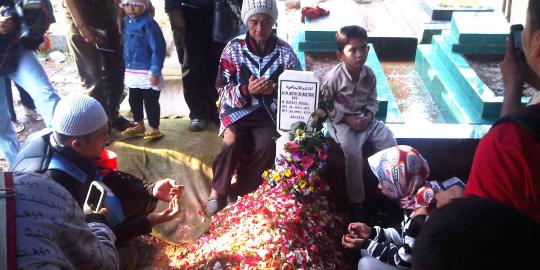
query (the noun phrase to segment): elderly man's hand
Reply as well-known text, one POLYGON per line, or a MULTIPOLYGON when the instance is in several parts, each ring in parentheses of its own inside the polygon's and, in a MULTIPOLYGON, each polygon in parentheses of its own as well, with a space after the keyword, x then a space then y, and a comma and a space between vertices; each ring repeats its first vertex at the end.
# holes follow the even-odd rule
POLYGON ((158 213, 150 213, 147 217, 152 226, 154 226, 171 220, 178 214, 180 210, 179 205, 179 196, 173 195, 170 201, 168 208, 164 209, 164 210, 158 213))
POLYGON ((170 202, 173 196, 177 196, 179 198, 184 190, 184 186, 182 185, 175 184, 175 180, 170 179, 166 178, 157 182, 153 188, 152 193, 153 196, 158 199, 163 201, 170 202))
POLYGON ((0 14, 0 34, 10 34, 14 32, 16 28, 16 23, 13 17, 9 16, 5 16, 0 14))

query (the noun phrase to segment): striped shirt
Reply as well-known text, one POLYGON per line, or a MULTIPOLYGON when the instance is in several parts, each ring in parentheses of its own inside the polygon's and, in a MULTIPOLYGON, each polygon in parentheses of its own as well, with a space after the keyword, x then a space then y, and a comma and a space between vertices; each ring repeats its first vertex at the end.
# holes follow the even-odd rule
POLYGON ((402 234, 393 228, 382 228, 379 226, 373 226, 369 239, 366 239, 362 245, 362 249, 365 249, 369 255, 374 257, 381 261, 402 269, 410 269, 412 266, 412 249, 416 238, 419 234, 423 225, 427 219, 427 215, 418 215, 411 218, 406 215, 402 224, 402 234))

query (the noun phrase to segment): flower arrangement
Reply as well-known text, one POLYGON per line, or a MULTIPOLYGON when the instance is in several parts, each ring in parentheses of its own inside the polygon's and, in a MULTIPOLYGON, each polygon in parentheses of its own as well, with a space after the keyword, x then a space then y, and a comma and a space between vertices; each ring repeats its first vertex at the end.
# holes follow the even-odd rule
POLYGON ((246 195, 224 209, 213 218, 209 233, 203 236, 176 255, 171 262, 171 268, 186 269, 346 269, 349 267, 344 263, 340 241, 343 219, 337 214, 333 212, 324 194, 329 188, 325 181, 318 176, 324 168, 327 157, 327 144, 321 134, 317 133, 310 137, 306 136, 303 129, 299 127, 294 134, 293 139, 285 145, 286 155, 279 156, 273 169, 264 172, 262 185, 254 192, 246 195))

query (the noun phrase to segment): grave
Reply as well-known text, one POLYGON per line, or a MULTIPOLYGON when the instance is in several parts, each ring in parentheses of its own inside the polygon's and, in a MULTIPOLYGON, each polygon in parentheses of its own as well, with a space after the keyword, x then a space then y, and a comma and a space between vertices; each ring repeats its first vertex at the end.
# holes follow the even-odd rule
MULTIPOLYGON (((488 13, 454 13, 449 30, 442 31, 441 35, 434 36, 431 44, 427 45, 422 44, 418 45, 415 62, 418 71, 433 97, 439 105, 444 117, 448 123, 491 124, 498 118, 502 103, 502 97, 495 95, 476 73, 467 60, 464 55, 476 55, 480 54, 499 55, 504 54, 505 42, 510 27, 501 14, 492 12, 488 13)), ((521 102, 525 103, 529 98, 523 98, 521 102)))
MULTIPOLYGON (((296 50, 305 69, 314 71, 319 78, 323 77, 327 70, 338 61, 334 55, 336 50, 335 39, 335 31, 344 25, 359 24, 368 30, 370 50, 366 64, 376 72, 378 97, 381 105, 377 117, 385 122, 395 134, 399 144, 408 144, 416 147, 429 158, 433 166, 434 178, 441 179, 457 175, 466 180, 475 149, 479 140, 489 129, 491 124, 498 118, 503 98, 494 94, 476 73, 462 54, 473 55, 500 55, 504 53, 505 41, 509 28, 502 14, 492 12, 493 8, 480 5, 480 13, 471 8, 463 12, 452 12, 455 18, 448 23, 441 23, 433 20, 429 23, 438 24, 441 34, 434 35, 430 44, 417 44, 417 38, 413 43, 416 54, 412 57, 408 51, 407 34, 396 34, 407 31, 402 24, 391 29, 396 31, 382 31, 378 21, 371 16, 373 9, 366 5, 356 18, 347 20, 346 13, 339 13, 338 18, 332 18, 332 9, 328 18, 307 21, 305 25, 293 39, 292 44, 296 50), (487 27, 473 27, 487 24, 487 27), (383 44, 393 44, 386 48, 383 44)), ((400 1, 390 1, 386 7, 391 15, 390 21, 398 21, 402 23, 410 20, 395 19, 396 12, 389 6, 400 1)), ((402 17, 407 17, 408 10, 402 10, 402 17)), ((345 10, 356 10, 353 5, 345 10)), ((384 27, 392 27, 385 23, 384 27)), ((380 16, 376 12, 373 16, 380 16)))

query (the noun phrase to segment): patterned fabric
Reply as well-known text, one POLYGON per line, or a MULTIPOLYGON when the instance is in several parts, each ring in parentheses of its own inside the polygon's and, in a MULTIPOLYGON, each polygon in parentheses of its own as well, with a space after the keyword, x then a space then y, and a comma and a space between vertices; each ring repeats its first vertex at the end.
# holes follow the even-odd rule
POLYGON ((413 261, 412 250, 414 245, 415 239, 419 234, 427 219, 427 215, 418 215, 411 218, 406 215, 402 224, 401 233, 393 228, 383 228, 379 226, 373 226, 371 236, 363 242, 362 249, 366 250, 369 255, 381 261, 402 269, 411 269, 413 261))
POLYGON ((219 96, 220 118, 221 122, 220 131, 220 135, 230 125, 259 108, 264 106, 268 112, 275 116, 277 92, 270 95, 251 95, 248 91, 249 79, 252 75, 257 78, 263 77, 277 83, 279 75, 286 69, 301 70, 301 65, 293 49, 284 41, 275 36, 271 36, 264 52, 257 50, 254 40, 250 37, 248 33, 237 37, 229 42, 224 49, 221 57, 216 82, 216 86, 219 96))
POLYGON ((16 191, 16 216, 17 268, 23 269, 118 269, 118 256, 115 246, 116 237, 109 227, 102 223, 96 222, 86 223, 83 211, 68 191, 59 184, 46 176, 33 173, 24 174, 14 173, 14 183, 16 191))
POLYGON ((382 193, 391 199, 400 201, 400 206, 404 209, 413 209, 417 208, 415 200, 415 196, 419 188, 425 184, 425 180, 429 176, 430 170, 426 161, 417 150, 409 146, 403 145, 399 145, 381 151, 368 158, 369 165, 374 174, 378 177, 379 182, 382 187, 382 193))

